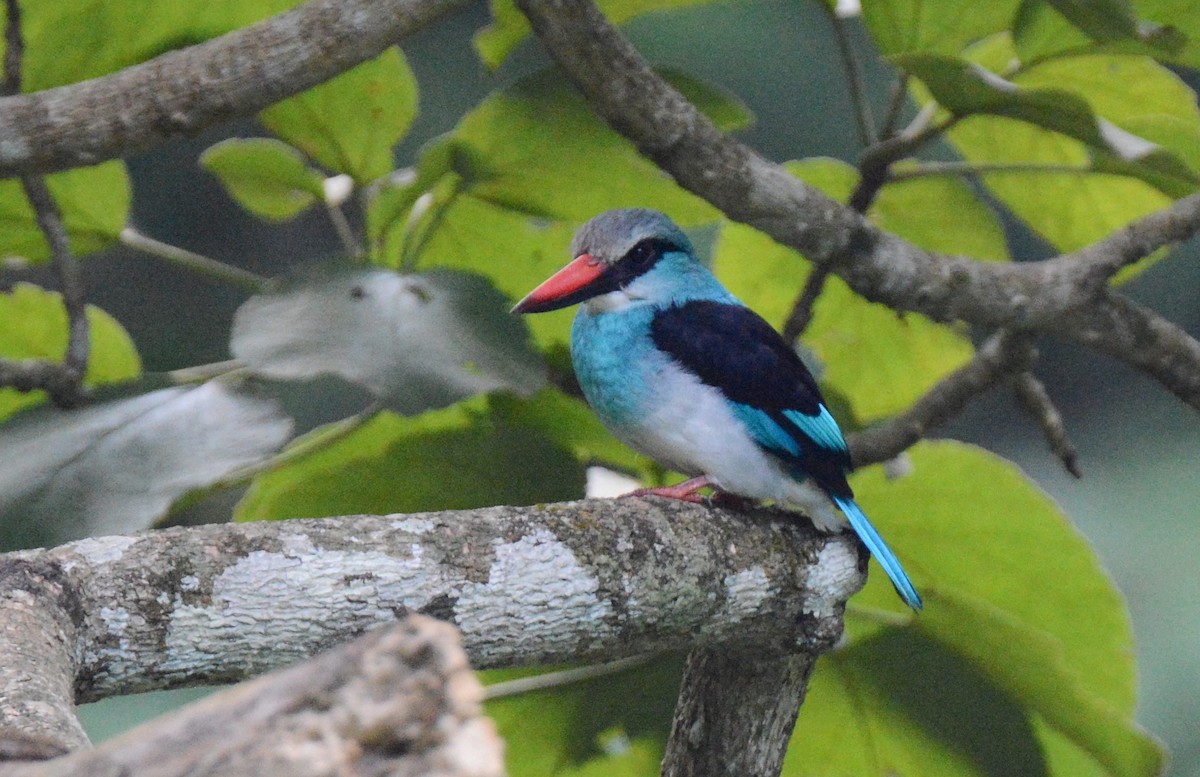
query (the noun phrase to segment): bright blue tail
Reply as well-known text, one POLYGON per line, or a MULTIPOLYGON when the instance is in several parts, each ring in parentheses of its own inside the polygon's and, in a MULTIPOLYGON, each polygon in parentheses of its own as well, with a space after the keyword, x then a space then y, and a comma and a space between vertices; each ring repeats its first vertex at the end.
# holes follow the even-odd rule
POLYGON ((835 497, 833 500, 846 516, 854 530, 883 568, 902 599, 914 610, 921 610, 923 602, 904 570, 900 562, 862 511, 852 499, 835 497))

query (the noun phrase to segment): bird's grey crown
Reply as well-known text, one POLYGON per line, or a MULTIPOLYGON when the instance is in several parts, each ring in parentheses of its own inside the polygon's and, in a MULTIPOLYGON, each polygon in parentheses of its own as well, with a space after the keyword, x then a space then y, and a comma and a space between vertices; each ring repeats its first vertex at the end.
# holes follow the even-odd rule
POLYGON ((651 239, 663 241, 684 252, 691 253, 693 248, 687 237, 671 219, 659 211, 640 208, 626 208, 607 211, 591 219, 578 230, 572 242, 571 254, 574 258, 585 253, 606 264, 611 265, 616 263, 641 241, 651 239))

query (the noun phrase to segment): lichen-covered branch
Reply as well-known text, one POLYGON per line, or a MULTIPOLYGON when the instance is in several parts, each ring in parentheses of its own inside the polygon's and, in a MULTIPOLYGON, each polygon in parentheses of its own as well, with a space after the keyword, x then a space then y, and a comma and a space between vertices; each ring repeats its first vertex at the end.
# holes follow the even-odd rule
POLYGON ((500 777, 503 773, 502 745, 491 722, 482 717, 482 688, 473 675, 453 627, 422 616, 408 616, 400 624, 378 630, 305 663, 266 676, 198 702, 109 741, 96 750, 84 749, 46 762, 6 765, 0 769, 6 777, 71 777, 75 775, 138 775, 144 777, 365 777, 384 774, 443 775, 447 777, 500 777))
POLYGON ((23 693, 20 672, 51 671, 57 684, 38 701, 60 707, 72 685, 78 702, 151 689, 239 680, 308 656, 411 611, 429 614, 459 627, 471 662, 479 668, 604 659, 696 645, 751 646, 762 653, 826 651, 840 632, 844 601, 864 582, 865 560, 852 537, 820 535, 793 514, 763 510, 750 514, 662 500, 623 499, 378 517, 371 516, 177 528, 132 535, 82 540, 50 550, 23 551, 0 556, 0 622, 6 625, 0 648, 0 686, 5 692, 0 737, 14 729, 23 693), (45 657, 51 640, 67 660, 63 666, 28 666, 21 657, 45 657), (15 617, 50 619, 53 629, 30 623, 9 629, 15 617))
POLYGON ((438 17, 462 5, 466 0, 312 0, 299 8, 205 43, 165 53, 151 60, 104 77, 34 93, 0 98, 0 178, 31 172, 45 173, 126 156, 178 135, 190 135, 217 123, 252 115, 274 103, 305 90, 374 57, 438 17))
POLYGON ((1107 290, 1107 281, 1116 271, 1159 248, 1200 233, 1200 194, 1188 196, 1087 248, 1037 263, 988 263, 930 253, 878 229, 853 209, 836 202, 731 137, 723 134, 676 90, 660 77, 591 3, 574 0, 517 0, 544 46, 601 117, 684 187, 714 204, 730 218, 748 224, 802 253, 818 267, 828 266, 861 295, 899 311, 918 311, 940 321, 962 320, 988 328, 1047 332, 1083 340, 1151 375, 1192 407, 1200 411, 1200 344, 1177 328, 1162 326, 1153 314, 1107 290))

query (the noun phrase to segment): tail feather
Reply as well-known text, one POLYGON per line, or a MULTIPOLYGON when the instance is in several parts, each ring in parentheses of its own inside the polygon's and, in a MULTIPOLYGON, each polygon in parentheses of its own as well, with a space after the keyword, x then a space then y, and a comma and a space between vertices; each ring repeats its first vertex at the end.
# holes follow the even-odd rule
POLYGON ((897 558, 862 511, 852 499, 834 496, 834 501, 848 519, 851 526, 883 568, 900 596, 913 610, 920 610, 924 604, 897 558))

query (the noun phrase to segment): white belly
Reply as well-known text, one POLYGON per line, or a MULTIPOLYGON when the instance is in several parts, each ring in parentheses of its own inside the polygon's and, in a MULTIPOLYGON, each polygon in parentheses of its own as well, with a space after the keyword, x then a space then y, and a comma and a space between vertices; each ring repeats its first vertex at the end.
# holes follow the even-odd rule
POLYGON ((636 422, 611 428, 615 435, 628 445, 668 467, 690 476, 705 475, 724 491, 750 498, 772 500, 801 510, 812 518, 819 528, 832 531, 843 526, 845 521, 826 496, 810 483, 796 481, 777 461, 754 442, 719 391, 677 367, 660 372, 651 397, 636 422))

